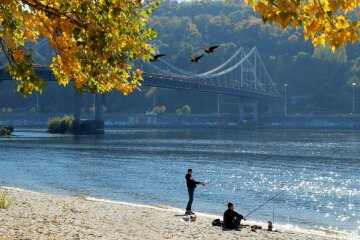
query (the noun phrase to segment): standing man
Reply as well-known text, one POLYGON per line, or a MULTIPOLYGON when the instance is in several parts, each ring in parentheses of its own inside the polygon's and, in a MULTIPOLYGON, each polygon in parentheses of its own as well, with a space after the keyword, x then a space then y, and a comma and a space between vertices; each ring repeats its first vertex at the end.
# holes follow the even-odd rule
POLYGON ((186 176, 185 175, 188 190, 189 198, 189 200, 187 205, 185 214, 190 215, 188 214, 193 214, 195 213, 191 211, 191 208, 193 200, 194 195, 194 191, 196 187, 196 185, 201 184, 199 185, 205 186, 205 183, 203 182, 199 182, 195 181, 192 177, 192 169, 188 169, 186 176))

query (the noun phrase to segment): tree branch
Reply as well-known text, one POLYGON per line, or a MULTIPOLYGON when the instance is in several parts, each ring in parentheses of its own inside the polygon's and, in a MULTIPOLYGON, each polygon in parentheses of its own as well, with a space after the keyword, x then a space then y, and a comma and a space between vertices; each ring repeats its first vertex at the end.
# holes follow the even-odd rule
MULTIPOLYGON (((334 29, 336 29, 336 26, 335 25, 331 20, 329 16, 326 16, 326 18, 330 24, 331 24, 334 29)), ((320 7, 324 15, 328 14, 327 13, 326 14, 320 1, 321 0, 317 0, 319 5, 320 5, 320 7)), ((315 3, 316 5, 316 2, 315 3)))
POLYGON ((0 42, 1 48, 3 51, 7 60, 8 60, 9 64, 9 65, 13 65, 14 63, 13 59, 12 58, 9 54, 6 44, 6 42, 5 44, 3 38, 0 38, 0 42))
POLYGON ((34 3, 31 2, 27 0, 21 0, 23 3, 41 11, 42 11, 53 14, 59 17, 65 17, 71 21, 77 24, 78 26, 85 27, 85 24, 80 20, 74 18, 70 16, 66 13, 64 13, 52 7, 44 5, 41 3, 35 0, 34 3))

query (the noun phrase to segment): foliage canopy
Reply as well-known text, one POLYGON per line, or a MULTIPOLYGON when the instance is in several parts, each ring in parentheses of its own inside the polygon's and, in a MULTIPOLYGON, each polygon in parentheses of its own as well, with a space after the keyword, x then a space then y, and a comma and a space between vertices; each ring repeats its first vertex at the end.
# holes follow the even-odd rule
POLYGON ((248 4, 252 5, 255 11, 260 13, 264 22, 276 23, 284 29, 289 26, 297 28, 304 25, 304 33, 305 39, 311 38, 312 42, 315 46, 328 44, 332 49, 333 51, 343 45, 349 42, 354 43, 359 41, 360 27, 359 14, 360 16, 359 8, 360 4, 360 0, 315 0, 311 1, 299 0, 245 0, 248 4))
POLYGON ((45 84, 43 80, 36 76, 33 66, 34 62, 31 55, 31 48, 29 42, 35 44, 40 38, 48 38, 51 46, 55 49, 57 55, 50 66, 60 85, 66 85, 74 79, 74 86, 81 91, 99 92, 103 93, 115 89, 126 94, 137 88, 142 78, 142 73, 140 69, 133 70, 130 62, 140 58, 147 60, 154 51, 147 41, 156 37, 156 32, 147 26, 150 15, 158 5, 158 1, 152 1, 142 5, 141 0, 59 0, 55 1, 49 0, 3 0, 0 5, 0 46, 8 62, 7 69, 14 80, 18 81, 18 91, 25 95, 31 94, 33 90, 41 92, 45 84))

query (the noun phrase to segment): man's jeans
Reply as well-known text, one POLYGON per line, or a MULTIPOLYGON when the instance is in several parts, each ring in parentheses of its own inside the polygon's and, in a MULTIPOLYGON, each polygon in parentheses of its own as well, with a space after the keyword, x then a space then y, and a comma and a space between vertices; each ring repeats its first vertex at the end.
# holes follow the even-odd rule
POLYGON ((241 218, 237 217, 236 217, 233 222, 234 223, 234 227, 237 228, 239 228, 241 220, 241 218))
POLYGON ((192 202, 193 202, 194 193, 194 189, 190 189, 188 188, 189 199, 186 209, 187 213, 189 211, 191 211, 192 202))

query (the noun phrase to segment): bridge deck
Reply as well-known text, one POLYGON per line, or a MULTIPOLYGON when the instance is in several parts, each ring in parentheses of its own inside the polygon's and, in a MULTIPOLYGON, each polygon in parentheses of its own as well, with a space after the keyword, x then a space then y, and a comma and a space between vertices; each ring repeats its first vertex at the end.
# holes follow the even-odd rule
MULTIPOLYGON (((225 84, 214 82, 210 82, 203 79, 185 78, 181 78, 151 73, 144 73, 144 82, 141 84, 144 86, 152 86, 166 88, 179 89, 195 91, 234 96, 252 98, 266 100, 276 100, 282 97, 274 93, 270 93, 259 91, 255 91, 252 89, 247 88, 238 84, 225 84)), ((50 69, 46 67, 37 67, 36 70, 37 75, 42 78, 46 81, 57 81, 50 69)), ((5 72, 2 68, 0 71, 0 81, 5 80, 10 80, 12 79, 8 72, 5 72)))
POLYGON ((208 93, 219 94, 235 96, 253 98, 267 100, 274 100, 282 98, 274 93, 273 94, 259 91, 255 91, 246 87, 242 87, 238 84, 232 84, 234 85, 227 84, 223 84, 214 82, 210 82, 203 79, 183 78, 170 77, 164 75, 144 73, 143 75, 145 80, 141 85, 147 86, 151 86, 168 88, 189 90, 194 91, 206 92, 208 93))

